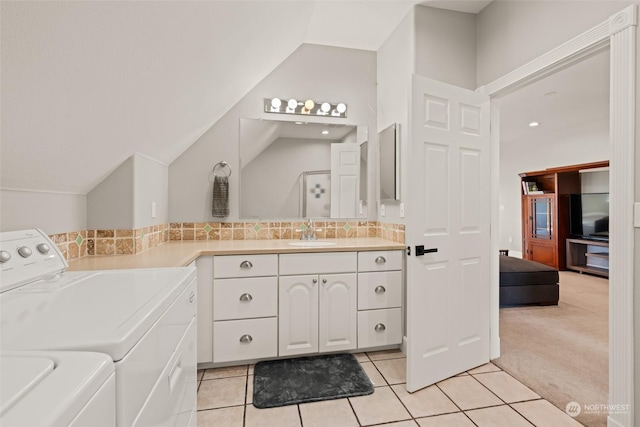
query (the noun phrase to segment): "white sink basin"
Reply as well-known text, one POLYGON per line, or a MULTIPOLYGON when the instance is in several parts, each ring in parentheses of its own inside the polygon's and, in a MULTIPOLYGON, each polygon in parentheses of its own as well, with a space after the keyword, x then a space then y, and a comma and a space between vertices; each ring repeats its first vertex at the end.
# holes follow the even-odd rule
POLYGON ((289 245, 293 246, 304 247, 320 247, 333 246, 337 244, 335 242, 323 241, 315 241, 311 240, 311 241, 290 242, 289 245))

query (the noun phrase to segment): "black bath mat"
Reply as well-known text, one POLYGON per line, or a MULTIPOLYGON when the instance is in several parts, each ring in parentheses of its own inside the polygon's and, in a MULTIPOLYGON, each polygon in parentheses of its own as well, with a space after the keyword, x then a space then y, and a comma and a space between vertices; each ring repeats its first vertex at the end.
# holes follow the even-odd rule
POLYGON ((310 402, 373 394, 373 385, 353 354, 333 354, 320 356, 260 362, 255 365, 254 372, 254 386, 253 405, 258 408, 268 408, 310 402))

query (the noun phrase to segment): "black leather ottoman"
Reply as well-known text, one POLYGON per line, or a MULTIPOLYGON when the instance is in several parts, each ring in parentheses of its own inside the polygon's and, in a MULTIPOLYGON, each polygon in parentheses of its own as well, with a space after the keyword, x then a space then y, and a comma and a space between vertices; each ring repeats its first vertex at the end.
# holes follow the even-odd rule
POLYGON ((500 262, 500 306, 506 306, 530 304, 547 305, 557 305, 559 297, 559 275, 557 270, 546 265, 532 261, 506 256, 499 256, 500 262))

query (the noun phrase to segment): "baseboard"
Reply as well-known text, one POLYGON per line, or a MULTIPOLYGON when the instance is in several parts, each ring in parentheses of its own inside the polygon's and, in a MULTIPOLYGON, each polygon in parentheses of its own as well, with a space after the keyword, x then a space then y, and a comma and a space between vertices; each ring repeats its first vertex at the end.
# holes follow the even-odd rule
POLYGON ((405 336, 403 336, 402 342, 400 348, 401 351, 406 355, 407 355, 407 337, 405 336))

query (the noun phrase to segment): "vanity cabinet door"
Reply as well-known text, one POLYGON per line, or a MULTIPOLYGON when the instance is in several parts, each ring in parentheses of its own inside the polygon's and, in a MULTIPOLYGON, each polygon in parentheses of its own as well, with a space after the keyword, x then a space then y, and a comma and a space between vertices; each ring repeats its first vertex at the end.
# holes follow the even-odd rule
POLYGON ((317 275, 305 275, 303 276, 280 276, 279 281, 279 356, 304 354, 318 352, 318 304, 319 288, 317 275))
POLYGON ((357 277, 356 273, 346 274, 323 275, 319 276, 319 352, 348 350, 357 348, 357 277))

